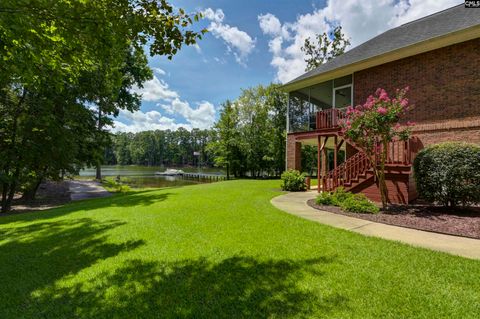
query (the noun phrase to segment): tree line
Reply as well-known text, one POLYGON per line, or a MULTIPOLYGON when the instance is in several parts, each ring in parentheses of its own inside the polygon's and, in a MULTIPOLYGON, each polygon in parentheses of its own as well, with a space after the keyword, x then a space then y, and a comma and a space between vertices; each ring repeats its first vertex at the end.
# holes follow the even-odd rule
POLYGON ((235 101, 226 101, 222 106, 219 117, 213 128, 208 130, 194 129, 190 131, 180 128, 174 131, 168 130, 147 131, 136 133, 117 133, 111 136, 111 145, 106 148, 105 163, 125 165, 184 166, 220 167, 226 169, 228 176, 242 177, 279 176, 285 167, 286 112, 288 95, 282 91, 277 83, 266 86, 261 85, 251 88, 242 90, 242 94, 235 101))
POLYGON ((181 166, 212 167, 214 163, 213 153, 207 147, 215 138, 214 132, 210 130, 193 129, 189 131, 183 128, 180 128, 174 131, 170 130, 164 130, 146 131, 135 133, 117 133, 111 136, 111 143, 107 148, 105 156, 105 163, 111 165, 137 165, 156 166, 177 167, 181 166))

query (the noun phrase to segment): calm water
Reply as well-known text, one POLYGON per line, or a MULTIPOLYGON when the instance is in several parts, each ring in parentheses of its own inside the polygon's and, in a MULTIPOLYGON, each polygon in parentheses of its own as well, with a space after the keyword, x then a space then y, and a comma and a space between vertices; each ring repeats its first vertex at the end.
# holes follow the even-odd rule
MULTIPOLYGON (((161 172, 165 171, 166 167, 155 167, 135 166, 102 166, 102 177, 115 177, 120 176, 120 181, 124 184, 137 188, 148 187, 152 187, 157 188, 179 186, 189 185, 208 182, 207 180, 202 180, 196 181, 183 179, 181 176, 156 176, 154 172, 161 172)), ((222 175, 225 173, 218 169, 202 169, 182 168, 183 171, 188 172, 197 172, 205 174, 222 175)), ((88 168, 80 171, 80 177, 95 177, 96 172, 94 168, 88 168)))

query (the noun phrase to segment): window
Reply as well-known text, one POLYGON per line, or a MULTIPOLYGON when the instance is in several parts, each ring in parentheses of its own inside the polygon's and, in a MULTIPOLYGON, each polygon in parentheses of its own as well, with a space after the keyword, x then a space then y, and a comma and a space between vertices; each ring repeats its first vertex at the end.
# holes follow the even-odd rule
POLYGON ((353 96, 352 84, 342 86, 333 88, 333 104, 334 108, 342 109, 347 107, 348 106, 352 105, 352 99, 353 101, 352 94, 353 96))

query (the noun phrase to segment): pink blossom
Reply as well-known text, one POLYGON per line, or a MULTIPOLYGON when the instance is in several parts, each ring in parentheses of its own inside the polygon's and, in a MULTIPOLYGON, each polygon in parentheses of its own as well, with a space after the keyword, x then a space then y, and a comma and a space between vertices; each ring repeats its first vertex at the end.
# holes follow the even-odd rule
POLYGON ((407 98, 405 98, 400 101, 400 105, 404 108, 406 108, 408 106, 409 102, 407 98))
POLYGON ((362 106, 367 110, 373 109, 372 108, 375 102, 375 99, 371 94, 367 99, 364 105, 362 106))
POLYGON ((408 126, 413 126, 417 124, 414 122, 409 121, 405 124, 408 126))
POLYGON ((378 113, 382 115, 385 115, 387 113, 387 109, 383 107, 379 107, 377 110, 378 113))
POLYGON ((379 95, 379 99, 382 101, 388 101, 390 100, 387 92, 383 89, 382 88, 379 95))
POLYGON ((400 129, 401 125, 400 123, 396 123, 395 128, 395 129, 399 130, 397 129, 400 129))

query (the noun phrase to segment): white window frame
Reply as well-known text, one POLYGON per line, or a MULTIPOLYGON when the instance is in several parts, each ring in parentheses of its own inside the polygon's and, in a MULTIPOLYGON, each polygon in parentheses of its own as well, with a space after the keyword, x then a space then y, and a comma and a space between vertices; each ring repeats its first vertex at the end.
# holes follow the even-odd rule
MULTIPOLYGON (((333 87, 332 92, 332 108, 336 108, 335 93, 336 90, 343 89, 349 87, 351 88, 351 104, 353 104, 353 83, 351 83, 352 84, 349 84, 337 87, 333 87)), ((352 77, 352 82, 353 82, 353 78, 352 77)))

